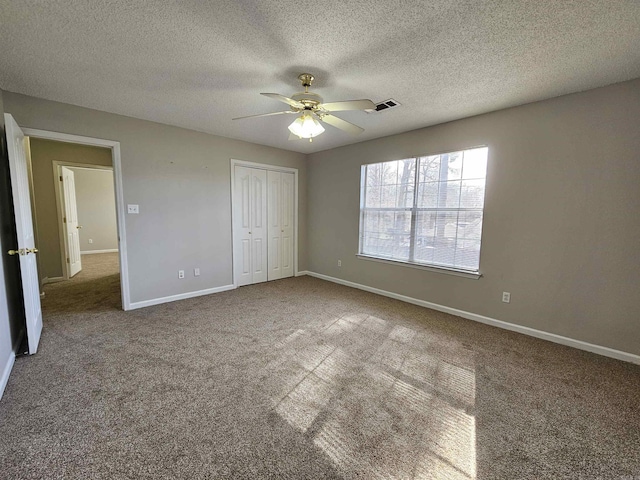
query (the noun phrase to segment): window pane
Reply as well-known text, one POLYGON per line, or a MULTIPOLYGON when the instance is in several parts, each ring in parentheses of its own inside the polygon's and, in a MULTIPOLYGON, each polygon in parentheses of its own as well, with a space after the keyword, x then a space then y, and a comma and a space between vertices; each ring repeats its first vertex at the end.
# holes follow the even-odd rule
POLYGON ((438 208, 459 208, 461 181, 450 181, 448 182, 441 182, 438 195, 438 208))
POLYGON ((380 164, 382 167, 382 185, 393 185, 397 184, 397 173, 399 161, 395 161, 391 162, 387 162, 380 164))
POLYGON ((458 228, 458 238, 473 239, 479 240, 481 238, 482 224, 482 217, 483 215, 481 211, 468 211, 459 213, 458 228))
POLYGON ((401 260, 408 260, 410 244, 411 218, 411 213, 403 211, 400 212, 386 211, 373 214, 369 212, 365 212, 365 229, 363 233, 363 253, 372 255, 401 260), (378 220, 377 225, 373 219, 374 215, 378 220), (367 230, 369 223, 372 227, 372 230, 367 230))
POLYGON ((433 155, 435 156, 421 157, 419 160, 419 183, 439 181, 440 175, 440 155, 433 155))
POLYGON ((381 171, 382 169, 381 164, 374 164, 366 166, 367 176, 367 187, 375 187, 381 185, 381 171))
POLYGON ((436 208, 438 204, 438 195, 440 183, 438 182, 430 182, 426 183, 420 183, 419 188, 417 206, 419 208, 436 208))
POLYGON ((456 239, 458 227, 457 229, 458 212, 437 212, 435 227, 435 237, 441 239, 456 239))
POLYGON ((371 232, 377 233, 379 230, 379 222, 380 220, 378 211, 370 212, 372 211, 366 211, 363 215, 363 224, 364 232, 372 233, 371 232))
POLYGON ((366 187, 365 197, 366 201, 365 203, 365 207, 370 208, 379 208, 380 206, 381 193, 381 189, 378 185, 374 187, 366 187))
POLYGON ((455 239, 449 238, 442 238, 436 237, 434 245, 434 250, 433 263, 439 265, 446 266, 450 266, 454 265, 455 254, 455 250, 456 244, 455 239))
POLYGON ((397 189, 396 185, 386 185, 381 187, 381 193, 382 191, 380 207, 385 208, 395 208, 397 199, 396 196, 396 189, 397 189))
POLYGON ((398 174, 398 184, 405 184, 414 185, 415 179, 416 159, 414 158, 399 161, 398 174))
POLYGON ((414 196, 414 184, 405 184, 403 185, 398 185, 397 190, 397 204, 398 208, 410 208, 413 206, 414 196))
POLYGON ((482 208, 484 201, 485 184, 484 180, 463 180, 460 196, 460 208, 482 208))
POLYGON ((438 213, 428 211, 430 212, 418 212, 416 219, 416 236, 414 250, 414 260, 423 263, 429 263, 433 261, 433 251, 435 247, 436 217, 438 213))
POLYGON ((454 266, 471 270, 477 270, 479 266, 480 240, 464 239, 458 239, 456 243, 456 252, 454 266))
POLYGON ((462 176, 463 156, 463 152, 452 152, 454 153, 445 154, 441 155, 441 161, 443 165, 447 161, 447 168, 441 167, 440 179, 441 181, 454 180, 459 180, 462 176))

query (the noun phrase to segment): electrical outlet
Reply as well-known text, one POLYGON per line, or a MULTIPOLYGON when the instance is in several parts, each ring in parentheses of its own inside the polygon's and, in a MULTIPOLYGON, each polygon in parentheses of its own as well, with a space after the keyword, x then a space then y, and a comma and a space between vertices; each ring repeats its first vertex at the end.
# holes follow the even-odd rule
POLYGON ((506 303, 510 303, 510 292, 503 292, 502 295, 502 302, 506 303))
POLYGON ((198 268, 194 268, 194 276, 200 276, 200 269, 198 268))
POLYGON ((128 204, 128 214, 139 214, 139 205, 132 204, 128 204))
POLYGON ((93 242, 93 239, 89 239, 88 242, 90 244, 94 243, 93 242))
POLYGON ((337 262, 339 268, 340 266, 341 268, 342 264, 341 260, 338 260, 337 262))
POLYGON ((178 273, 178 278, 180 279, 184 279, 185 275, 185 274, 184 270, 179 270, 178 273))

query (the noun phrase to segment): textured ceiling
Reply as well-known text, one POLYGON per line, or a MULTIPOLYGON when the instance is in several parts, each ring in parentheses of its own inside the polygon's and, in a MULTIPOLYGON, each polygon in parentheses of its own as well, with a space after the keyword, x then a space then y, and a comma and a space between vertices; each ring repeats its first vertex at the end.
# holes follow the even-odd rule
POLYGON ((547 98, 640 77, 640 0, 470 0, 466 1, 330 0, 309 2, 302 0, 222 1, 48 0, 36 1, 0 0, 0 89, 11 91, 306 153, 362 141, 547 98), (311 143, 303 140, 289 141, 287 127, 293 115, 231 121, 233 117, 284 110, 287 106, 258 93, 275 92, 290 95, 300 90, 296 75, 306 71, 316 74, 315 89, 327 102, 366 97, 376 102, 393 98, 403 106, 383 113, 345 112, 337 115, 366 129, 356 138, 327 125, 327 131, 311 143))

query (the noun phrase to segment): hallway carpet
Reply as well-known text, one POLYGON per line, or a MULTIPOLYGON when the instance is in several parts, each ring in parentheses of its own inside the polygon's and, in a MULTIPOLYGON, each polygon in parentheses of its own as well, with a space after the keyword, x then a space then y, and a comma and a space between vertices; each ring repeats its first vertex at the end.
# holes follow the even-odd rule
POLYGON ((0 477, 8 479, 117 479, 121 478, 188 479, 477 479, 640 479, 640 367, 631 365, 309 277, 291 278, 128 312, 121 312, 116 257, 95 255, 85 263, 85 270, 71 281, 47 286, 44 302, 44 329, 38 355, 18 359, 0 407, 0 477))

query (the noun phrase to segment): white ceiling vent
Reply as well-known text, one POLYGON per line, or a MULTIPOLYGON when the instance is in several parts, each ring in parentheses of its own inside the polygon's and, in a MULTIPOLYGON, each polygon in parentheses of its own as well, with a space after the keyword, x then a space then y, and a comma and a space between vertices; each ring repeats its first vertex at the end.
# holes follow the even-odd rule
POLYGON ((374 113, 383 111, 400 106, 401 104, 398 102, 392 99, 388 99, 388 100, 383 101, 376 104, 376 110, 372 109, 364 110, 368 113, 374 113))

